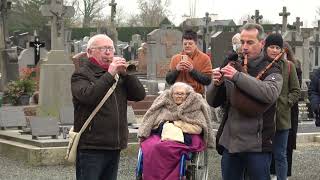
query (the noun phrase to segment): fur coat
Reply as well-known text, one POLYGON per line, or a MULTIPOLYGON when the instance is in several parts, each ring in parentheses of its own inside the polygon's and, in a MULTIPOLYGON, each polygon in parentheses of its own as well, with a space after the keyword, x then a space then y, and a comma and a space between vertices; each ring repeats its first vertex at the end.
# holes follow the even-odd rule
POLYGON ((164 121, 175 121, 180 120, 188 123, 197 125, 201 127, 203 131, 204 140, 206 143, 207 147, 213 147, 213 131, 211 119, 211 114, 210 107, 200 94, 194 92, 190 93, 184 102, 178 106, 173 100, 171 90, 166 90, 160 95, 156 98, 152 105, 143 117, 143 121, 139 129, 138 133, 138 137, 142 137, 146 138, 150 135, 152 128, 158 125, 164 121))

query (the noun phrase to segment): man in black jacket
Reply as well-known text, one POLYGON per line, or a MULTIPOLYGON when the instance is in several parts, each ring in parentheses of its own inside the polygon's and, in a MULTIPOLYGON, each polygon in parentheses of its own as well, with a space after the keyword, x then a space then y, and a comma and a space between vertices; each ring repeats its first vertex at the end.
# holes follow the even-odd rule
POLYGON ((81 136, 78 149, 76 164, 76 174, 77 180, 100 180, 105 179, 112 180, 116 180, 119 160, 121 150, 127 147, 128 136, 127 119, 127 100, 134 101, 138 101, 143 100, 145 96, 145 92, 144 88, 138 79, 134 76, 126 73, 126 59, 114 57, 114 48, 113 41, 106 35, 100 34, 92 37, 88 42, 87 49, 87 53, 89 60, 72 75, 71 82, 71 88, 73 97, 74 111, 74 130, 78 132, 92 112, 115 82, 116 73, 120 76, 114 91, 94 117, 87 128, 81 136))

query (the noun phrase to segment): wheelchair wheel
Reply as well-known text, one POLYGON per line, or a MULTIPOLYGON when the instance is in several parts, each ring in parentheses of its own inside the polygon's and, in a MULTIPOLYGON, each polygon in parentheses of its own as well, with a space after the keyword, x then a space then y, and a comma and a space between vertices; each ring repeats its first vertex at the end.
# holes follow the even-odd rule
POLYGON ((190 180, 207 180, 208 178, 208 156, 207 151, 202 151, 204 152, 195 153, 192 158, 190 162, 187 166, 187 179, 190 180))

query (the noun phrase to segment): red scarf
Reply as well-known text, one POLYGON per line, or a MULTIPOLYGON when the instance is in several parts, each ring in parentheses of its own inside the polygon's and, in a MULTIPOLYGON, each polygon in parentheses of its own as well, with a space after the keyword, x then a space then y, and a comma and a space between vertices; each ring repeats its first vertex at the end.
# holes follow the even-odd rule
POLYGON ((89 58, 90 62, 97 65, 102 68, 106 71, 108 71, 109 65, 110 64, 104 63, 99 63, 94 57, 90 57, 92 58, 89 58))

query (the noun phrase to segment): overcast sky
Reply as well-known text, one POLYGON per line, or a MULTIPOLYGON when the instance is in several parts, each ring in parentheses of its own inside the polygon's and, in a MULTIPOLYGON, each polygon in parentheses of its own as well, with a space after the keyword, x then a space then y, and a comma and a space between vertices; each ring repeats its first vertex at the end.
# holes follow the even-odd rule
MULTIPOLYGON (((179 25, 183 19, 182 16, 185 15, 190 15, 190 2, 197 1, 196 8, 196 17, 204 17, 206 12, 218 14, 218 19, 233 19, 237 25, 240 18, 248 14, 253 15, 256 9, 258 9, 265 20, 269 20, 273 23, 282 23, 282 17, 279 16, 279 12, 281 12, 284 5, 288 8, 287 9, 291 14, 288 18, 288 23, 292 24, 295 20, 297 16, 304 22, 304 27, 311 27, 316 18, 320 20, 320 16, 316 12, 317 8, 320 7, 320 0, 253 0, 186 0, 171 0, 170 6, 171 16, 168 18, 171 20, 177 25, 179 25)), ((129 12, 133 14, 137 11, 137 0, 116 0, 116 1, 120 7, 124 8, 125 12, 129 12)))

